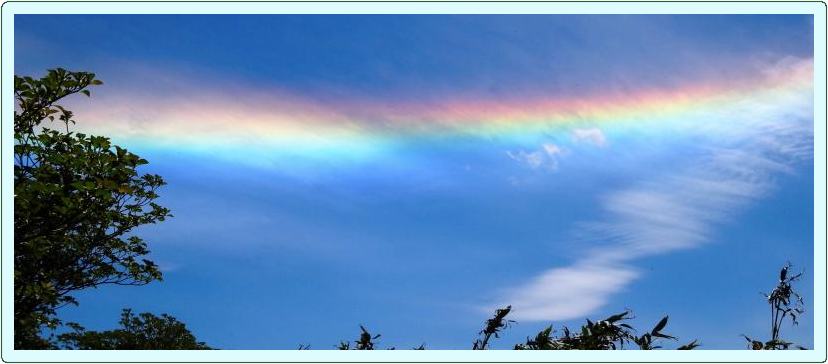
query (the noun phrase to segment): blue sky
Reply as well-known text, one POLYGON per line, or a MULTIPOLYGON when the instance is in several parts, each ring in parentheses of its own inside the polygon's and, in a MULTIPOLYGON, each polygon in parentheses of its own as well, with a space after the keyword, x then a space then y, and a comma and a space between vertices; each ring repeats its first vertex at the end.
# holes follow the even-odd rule
MULTIPOLYGON (((512 303, 517 321, 493 347, 508 348, 549 324, 571 326, 632 308, 636 327, 647 328, 669 313, 668 331, 685 342, 698 337, 704 348, 744 348, 743 334, 765 337, 770 327, 761 292, 771 289, 780 267, 787 261, 806 273, 799 287, 809 310, 813 307, 813 99, 806 86, 781 86, 813 62, 813 25, 811 16, 209 16, 15 16, 15 74, 36 76, 53 67, 96 72, 105 83, 88 99, 70 100, 80 129, 105 134, 151 161, 146 170, 161 174, 168 182, 159 201, 176 216, 162 224, 139 229, 164 272, 164 281, 141 287, 103 287, 78 294, 80 306, 63 309, 62 316, 96 330, 113 327, 122 307, 175 315, 212 347, 246 349, 292 349, 303 343, 320 350, 357 337, 359 323, 381 334, 380 346, 446 348, 469 348, 492 308, 512 303), (576 110, 560 115, 545 103, 558 100, 576 110), (543 128, 529 130, 525 123, 539 121, 543 128), (715 97, 695 106, 696 96, 715 97), (542 111, 521 117, 528 106, 542 111)), ((784 327, 783 336, 813 347, 813 321, 807 313, 797 327, 784 327)))

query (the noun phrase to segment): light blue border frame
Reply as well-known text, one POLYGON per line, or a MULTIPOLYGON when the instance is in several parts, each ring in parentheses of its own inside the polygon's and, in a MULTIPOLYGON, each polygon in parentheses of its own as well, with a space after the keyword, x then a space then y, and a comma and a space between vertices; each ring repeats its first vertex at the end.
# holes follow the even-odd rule
POLYGON ((667 2, 513 3, 408 2, 404 3, 374 2, 281 3, 137 2, 124 3, 106 2, 7 2, 2 5, 2 112, 2 137, 0 165, 2 169, 2 220, 0 224, 2 235, 2 360, 11 362, 254 362, 535 362, 826 362, 826 4, 822 2, 667 2), (225 13, 246 14, 580 14, 814 14, 814 93, 815 97, 814 160, 814 224, 815 228, 814 263, 814 349, 803 351, 760 351, 738 350, 573 352, 569 351, 481 351, 459 350, 333 351, 309 350, 138 351, 36 351, 14 350, 12 341, 13 291, 12 283, 13 271, 13 176, 13 125, 14 14, 220 14, 225 13))

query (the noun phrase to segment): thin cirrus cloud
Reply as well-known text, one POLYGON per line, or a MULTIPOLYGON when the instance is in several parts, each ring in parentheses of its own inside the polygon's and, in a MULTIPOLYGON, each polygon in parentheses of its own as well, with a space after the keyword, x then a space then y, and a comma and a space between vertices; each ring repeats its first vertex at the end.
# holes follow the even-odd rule
POLYGON ((533 169, 538 169, 542 168, 553 171, 558 169, 559 158, 565 153, 565 150, 555 144, 550 143, 546 143, 536 150, 530 151, 521 150, 516 152, 510 151, 506 152, 507 156, 512 159, 533 169))
MULTIPOLYGON (((560 159, 569 153, 569 150, 554 143, 545 143, 535 150, 529 150, 507 151, 506 153, 509 158, 532 169, 543 169, 551 171, 556 171, 559 167, 560 159)), ((585 143, 596 146, 602 147, 606 145, 606 137, 600 128, 576 128, 572 130, 572 140, 576 143, 585 143)))
MULTIPOLYGON (((793 172, 793 165, 813 158, 813 90, 809 80, 800 87, 788 90, 778 90, 727 105, 705 115, 682 131, 710 136, 698 147, 701 154, 668 170, 657 172, 631 186, 604 195, 602 208, 607 218, 581 223, 579 232, 588 247, 571 265, 544 270, 524 284, 505 293, 500 301, 513 304, 516 318, 522 320, 562 320, 579 318, 607 305, 615 294, 624 290, 642 275, 633 263, 636 259, 695 247, 710 242, 711 233, 730 216, 773 191, 775 176, 793 172)), ((810 59, 797 62, 783 62, 767 70, 768 75, 791 74, 812 67, 810 59)), ((572 134, 585 140, 596 140, 597 132, 581 132, 572 134)))
POLYGON ((596 128, 578 128, 573 130, 572 137, 575 142, 583 142, 588 143, 599 146, 604 146, 606 143, 606 138, 604 134, 600 129, 596 128))

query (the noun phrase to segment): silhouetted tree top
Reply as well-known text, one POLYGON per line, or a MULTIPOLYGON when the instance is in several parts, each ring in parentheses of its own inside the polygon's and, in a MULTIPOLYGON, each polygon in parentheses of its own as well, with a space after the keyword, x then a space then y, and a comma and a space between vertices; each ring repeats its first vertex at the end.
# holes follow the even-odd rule
POLYGON ((17 104, 14 117, 14 235, 15 349, 36 349, 53 347, 49 341, 39 336, 43 328, 54 329, 61 324, 54 311, 65 304, 78 304, 72 294, 83 289, 107 284, 126 285, 142 285, 161 278, 161 273, 153 262, 144 258, 149 252, 146 244, 140 237, 130 234, 135 227, 161 221, 170 216, 169 210, 155 203, 158 188, 165 184, 160 175, 140 174, 137 167, 147 164, 145 160, 110 142, 109 138, 72 132, 69 126, 75 124, 73 113, 59 104, 64 98, 77 93, 90 96, 89 87, 102 84, 93 73, 68 71, 59 68, 48 71, 47 75, 39 79, 15 76, 15 97, 17 104))
POLYGON ((780 337, 780 331, 784 322, 789 319, 792 325, 798 325, 798 317, 805 312, 803 299, 793 288, 793 284, 800 279, 803 273, 790 274, 791 263, 786 263, 780 270, 778 283, 774 289, 769 293, 763 293, 771 309, 771 334, 770 339, 764 342, 753 339, 743 334, 742 336, 747 340, 749 348, 756 350, 786 350, 792 347, 804 350, 804 347, 785 340, 780 337))
POLYGON ((183 323, 171 316, 163 314, 159 317, 149 313, 133 314, 130 309, 124 309, 121 316, 119 329, 98 332, 94 331, 88 331, 76 324, 71 325, 74 331, 59 335, 58 340, 64 349, 99 350, 186 350, 211 349, 203 342, 199 342, 183 323))

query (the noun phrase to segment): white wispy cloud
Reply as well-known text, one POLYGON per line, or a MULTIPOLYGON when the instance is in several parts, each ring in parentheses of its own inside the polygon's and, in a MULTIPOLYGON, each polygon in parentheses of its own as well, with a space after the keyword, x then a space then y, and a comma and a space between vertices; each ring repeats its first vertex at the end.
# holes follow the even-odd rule
POLYGON ((576 142, 583 142, 592 144, 598 146, 604 146, 606 143, 606 137, 602 130, 598 128, 577 128, 572 131, 572 139, 576 142))
POLYGON ((533 169, 537 169, 544 168, 550 170, 557 170, 560 156, 565 152, 561 147, 551 143, 542 144, 539 149, 531 151, 526 151, 522 150, 514 152, 510 151, 506 152, 507 156, 512 159, 528 166, 533 169))
MULTIPOLYGON (((639 275, 633 263, 635 259, 695 247, 710 241, 709 237, 716 227, 746 205, 763 197, 771 191, 777 176, 793 172, 792 165, 813 158, 813 95, 811 89, 800 88, 793 90, 774 92, 749 100, 743 100, 708 115, 705 124, 692 120, 684 131, 692 131, 693 122, 699 126, 699 133, 707 137, 700 156, 683 162, 668 170, 654 172, 633 186, 613 192, 603 198, 602 210, 607 218, 597 221, 585 221, 578 232, 588 247, 572 265, 547 270, 502 297, 502 302, 513 304, 515 317, 520 320, 561 320, 581 318, 606 305, 614 294, 627 288, 639 275)), ((811 59, 798 62, 789 62, 777 67, 809 67, 811 59)), ((596 133, 581 131, 583 139, 597 140, 596 133)), ((775 74, 785 71, 775 70, 775 74)))
POLYGON ((516 309, 514 314, 522 320, 546 320, 552 318, 567 318, 580 317, 583 313, 592 311, 601 307, 605 302, 607 297, 622 290, 628 282, 636 278, 639 274, 634 270, 628 267, 603 265, 585 261, 569 267, 550 269, 536 277, 527 284, 510 293, 516 309))

